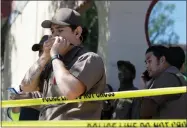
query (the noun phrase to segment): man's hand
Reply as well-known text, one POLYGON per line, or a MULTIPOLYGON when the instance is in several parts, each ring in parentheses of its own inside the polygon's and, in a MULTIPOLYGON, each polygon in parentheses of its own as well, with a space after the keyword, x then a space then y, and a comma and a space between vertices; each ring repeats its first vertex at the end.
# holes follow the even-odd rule
POLYGON ((29 69, 22 80, 21 84, 20 84, 21 89, 25 92, 30 92, 35 91, 39 88, 40 78, 41 73, 45 68, 45 67, 49 62, 51 58, 50 54, 50 50, 55 40, 55 38, 52 38, 50 36, 46 42, 44 42, 43 47, 43 52, 41 56, 39 58, 29 69))
POLYGON ((146 82, 147 82, 143 73, 141 75, 141 79, 144 85, 144 88, 146 86, 146 82))
MULTIPOLYGON (((18 94, 11 94, 10 99, 14 100, 29 99, 41 98, 42 96, 42 95, 39 91, 35 91, 33 92, 21 92, 18 94)), ((33 108, 38 110, 40 107, 39 105, 35 106, 29 106, 28 107, 33 108)), ((28 106, 26 106, 24 106, 26 107, 28 106)))
POLYGON ((70 44, 70 42, 65 39, 61 37, 55 37, 55 41, 51 49, 50 53, 51 57, 57 54, 64 55, 74 47, 70 44))
POLYGON ((48 60, 50 60, 51 56, 50 55, 50 51, 55 41, 55 38, 53 37, 49 37, 49 38, 43 45, 43 52, 42 56, 48 60))
POLYGON ((11 94, 10 99, 15 100, 28 99, 41 98, 42 96, 42 94, 40 92, 36 91, 32 92, 21 92, 18 94, 11 94))
POLYGON ((14 107, 16 108, 12 108, 12 112, 15 113, 19 113, 20 111, 20 107, 14 107))

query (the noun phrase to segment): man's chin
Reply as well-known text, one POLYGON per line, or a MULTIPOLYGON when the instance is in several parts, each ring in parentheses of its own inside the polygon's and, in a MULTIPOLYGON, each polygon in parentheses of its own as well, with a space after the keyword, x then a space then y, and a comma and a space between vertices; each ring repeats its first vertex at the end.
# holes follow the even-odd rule
POLYGON ((153 74, 150 72, 148 73, 149 77, 153 77, 153 74))

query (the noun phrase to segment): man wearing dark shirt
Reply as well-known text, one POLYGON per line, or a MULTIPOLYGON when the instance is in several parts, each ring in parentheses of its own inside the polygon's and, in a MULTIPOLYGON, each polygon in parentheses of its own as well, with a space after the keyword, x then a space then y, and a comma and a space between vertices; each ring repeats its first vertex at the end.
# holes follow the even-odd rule
MULTIPOLYGON (((152 46, 147 49, 146 54, 146 58, 145 63, 146 61, 146 67, 150 77, 152 77, 153 81, 146 87, 149 89, 158 88, 173 87, 177 87, 186 85, 184 78, 180 72, 177 68, 169 64, 170 55, 169 54, 168 48, 165 47, 160 45, 155 45, 157 46, 152 46)), ((187 105, 185 101, 187 97, 186 94, 177 94, 173 95, 166 95, 156 96, 144 97, 141 102, 140 113, 140 118, 147 119, 186 119, 187 117, 187 105)))

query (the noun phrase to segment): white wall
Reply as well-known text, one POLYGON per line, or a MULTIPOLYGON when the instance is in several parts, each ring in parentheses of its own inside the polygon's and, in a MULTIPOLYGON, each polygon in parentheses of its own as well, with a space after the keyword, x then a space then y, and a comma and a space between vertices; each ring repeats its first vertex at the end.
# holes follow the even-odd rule
POLYGON ((145 70, 144 65, 144 55, 145 51, 148 46, 146 41, 144 29, 145 16, 148 8, 150 4, 150 1, 113 1, 107 2, 101 1, 97 1, 96 4, 98 8, 99 18, 99 36, 100 34, 99 39, 100 40, 99 45, 99 52, 104 56, 106 65, 107 73, 107 83, 112 85, 116 91, 119 86, 119 82, 117 76, 117 66, 116 64, 118 60, 128 60, 132 62, 135 66, 137 71, 136 76, 137 76, 134 82, 134 83, 137 87, 141 88, 140 82, 141 84, 140 77, 141 73, 145 70), (105 54, 103 55, 102 52, 104 48, 105 54), (104 7, 102 6, 106 7, 108 8, 102 8, 104 7))

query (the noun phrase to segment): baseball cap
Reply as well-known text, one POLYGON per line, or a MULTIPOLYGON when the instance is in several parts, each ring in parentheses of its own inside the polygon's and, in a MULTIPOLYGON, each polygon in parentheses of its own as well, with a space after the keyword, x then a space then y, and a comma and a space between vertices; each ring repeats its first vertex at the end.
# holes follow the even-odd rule
POLYGON ((53 22, 53 24, 62 25, 69 25, 82 26, 81 21, 81 15, 76 11, 72 9, 68 8, 60 8, 55 14, 52 19, 53 20, 46 20, 42 22, 41 26, 44 28, 50 28, 52 24, 53 22))
POLYGON ((49 36, 48 35, 44 35, 41 39, 39 43, 38 44, 34 44, 32 47, 32 51, 39 51, 40 49, 43 45, 45 41, 47 41, 49 36))
POLYGON ((117 60, 117 65, 119 69, 121 66, 130 67, 132 64, 128 61, 119 60, 118 62, 117 60))
POLYGON ((129 61, 126 61, 121 60, 117 61, 117 64, 118 70, 122 70, 123 65, 124 66, 126 70, 127 68, 129 72, 130 71, 134 76, 136 74, 136 70, 134 65, 129 61))

